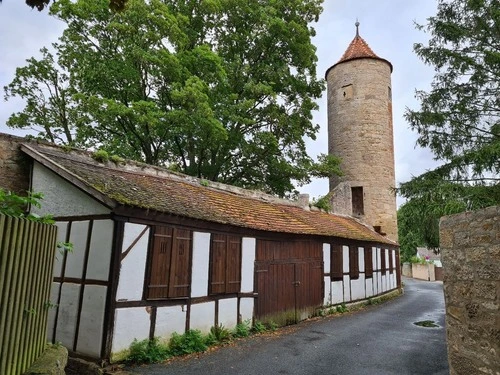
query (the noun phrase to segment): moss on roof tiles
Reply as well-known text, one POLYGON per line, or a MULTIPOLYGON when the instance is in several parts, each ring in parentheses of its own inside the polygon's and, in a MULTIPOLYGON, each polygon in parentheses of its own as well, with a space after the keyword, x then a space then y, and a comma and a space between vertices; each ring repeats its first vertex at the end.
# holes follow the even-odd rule
POLYGON ((76 151, 67 152, 59 147, 29 144, 28 145, 53 163, 56 169, 62 167, 77 177, 89 187, 122 205, 145 209, 197 219, 259 230, 275 232, 329 236, 394 244, 394 243, 352 218, 315 211, 309 211, 291 204, 271 202, 200 184, 198 180, 188 176, 171 173, 166 170, 137 163, 121 165, 109 162, 105 164, 93 160, 89 153, 76 151))

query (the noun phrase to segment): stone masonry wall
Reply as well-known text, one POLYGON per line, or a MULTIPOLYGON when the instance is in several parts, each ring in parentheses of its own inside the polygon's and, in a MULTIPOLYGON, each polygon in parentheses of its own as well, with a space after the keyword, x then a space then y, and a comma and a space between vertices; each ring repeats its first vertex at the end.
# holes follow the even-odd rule
POLYGON ((446 306, 446 319, 449 363, 451 375, 489 374, 500 375, 500 243, 500 206, 483 209, 479 211, 463 213, 442 218, 440 224, 440 238, 442 261, 445 273, 444 280, 444 290, 446 306))
MULTIPOLYGON (((344 181, 354 187, 362 185, 364 196, 364 215, 358 218, 372 226, 380 226, 390 239, 397 240, 396 197, 391 189, 395 187, 395 174, 392 118, 391 69, 387 62, 375 59, 366 58, 343 62, 330 69, 327 76, 329 153, 342 158, 341 166, 344 176, 331 178, 330 191, 344 181)), ((342 199, 341 195, 333 197, 332 207, 338 206, 336 199, 342 199)))
POLYGON ((21 152, 19 148, 20 142, 25 142, 26 140, 22 138, 2 133, 0 133, 0 189, 9 190, 22 195, 24 193, 30 188, 30 165, 29 158, 21 152))

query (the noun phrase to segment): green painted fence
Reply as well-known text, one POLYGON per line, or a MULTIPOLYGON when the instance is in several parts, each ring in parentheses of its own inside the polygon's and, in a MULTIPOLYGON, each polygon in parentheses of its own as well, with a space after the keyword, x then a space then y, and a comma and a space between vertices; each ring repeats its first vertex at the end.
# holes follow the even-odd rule
POLYGON ((50 306, 49 302, 56 243, 57 227, 53 225, 44 224, 23 219, 0 215, 0 375, 15 375, 22 374, 38 357, 43 351, 46 345, 46 331, 48 310, 50 306))

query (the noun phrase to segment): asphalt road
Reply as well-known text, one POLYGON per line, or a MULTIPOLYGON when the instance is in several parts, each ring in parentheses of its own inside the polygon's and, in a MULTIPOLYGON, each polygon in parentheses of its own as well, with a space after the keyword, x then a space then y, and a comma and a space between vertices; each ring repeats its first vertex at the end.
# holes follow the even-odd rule
POLYGON ((371 306, 357 312, 320 318, 282 329, 276 333, 254 336, 210 352, 184 358, 178 358, 164 364, 133 367, 126 370, 135 373, 148 375, 173 374, 177 375, 276 374, 303 374, 376 375, 380 374, 415 375, 449 374, 447 359, 444 319, 444 303, 442 283, 405 279, 405 295, 380 305, 371 306), (432 320, 440 327, 434 328, 419 327, 412 323, 424 320, 432 320))

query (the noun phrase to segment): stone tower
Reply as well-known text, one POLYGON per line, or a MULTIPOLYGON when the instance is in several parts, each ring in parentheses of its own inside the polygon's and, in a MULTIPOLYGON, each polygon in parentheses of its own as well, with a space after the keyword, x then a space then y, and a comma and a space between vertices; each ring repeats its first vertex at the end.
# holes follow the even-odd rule
POLYGON ((391 189, 395 186, 392 110, 392 96, 391 81, 392 63, 377 56, 359 34, 359 23, 356 21, 356 35, 339 61, 326 71, 328 103, 328 119, 329 153, 341 157, 344 176, 331 178, 330 183, 332 210, 336 213, 351 215, 372 226, 390 239, 397 240, 396 196, 391 189))

